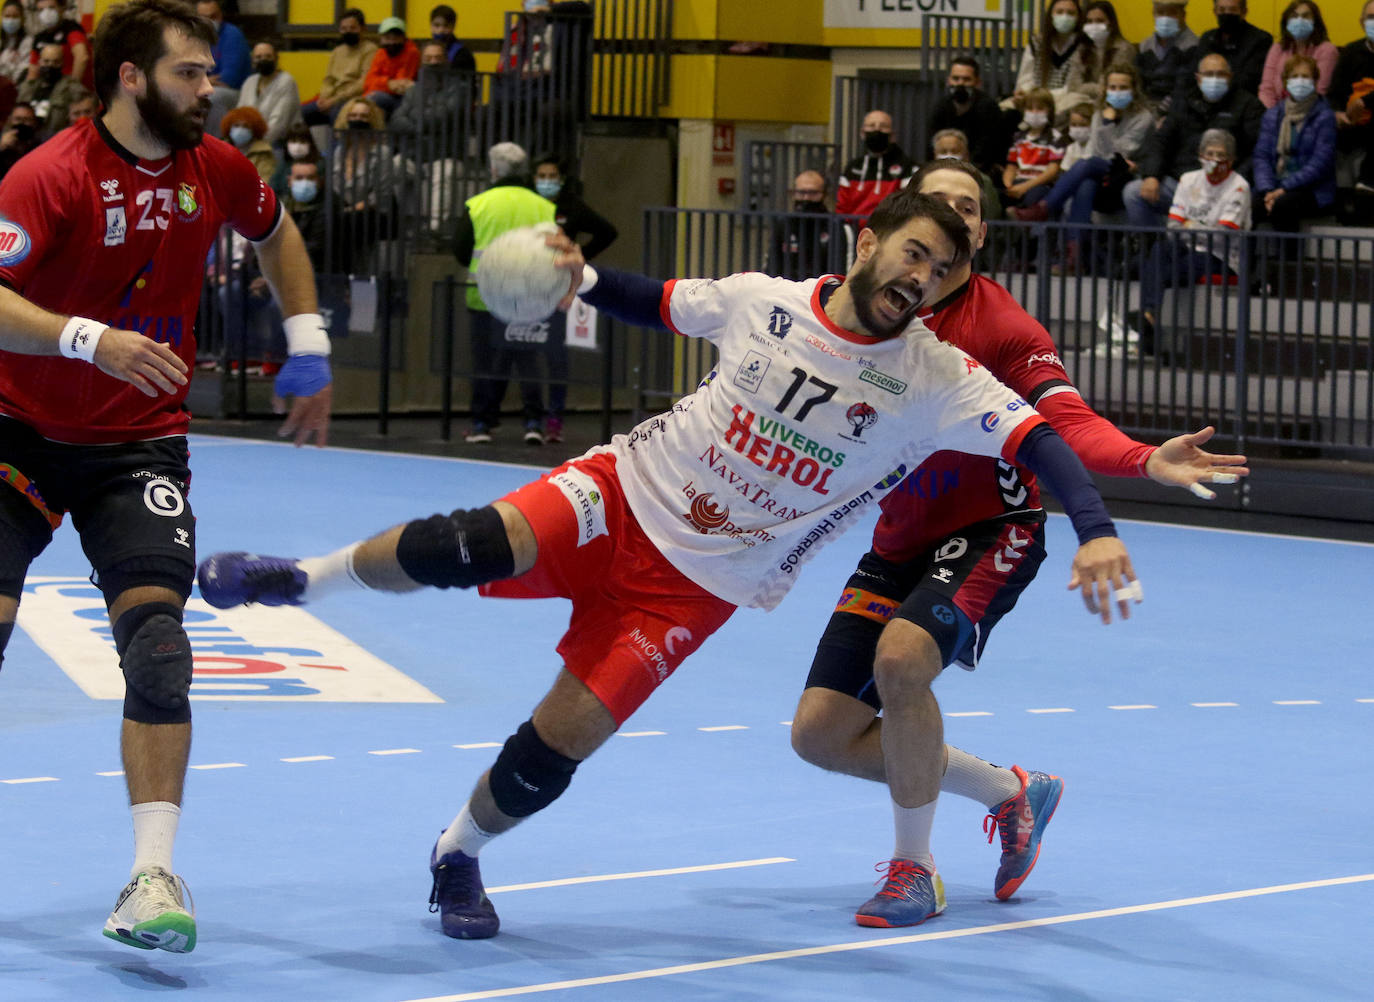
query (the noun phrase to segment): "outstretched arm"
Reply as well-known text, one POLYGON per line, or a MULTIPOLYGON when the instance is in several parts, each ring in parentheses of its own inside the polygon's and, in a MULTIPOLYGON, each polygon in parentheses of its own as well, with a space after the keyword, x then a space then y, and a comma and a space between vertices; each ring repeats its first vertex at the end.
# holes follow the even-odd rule
POLYGON ((1200 498, 1211 501, 1217 495, 1204 484, 1231 485, 1250 472, 1244 455, 1219 455, 1209 453, 1198 447, 1215 435, 1215 427, 1209 426, 1195 433, 1178 436, 1167 441, 1151 454, 1145 465, 1146 474, 1158 483, 1184 487, 1200 498))
POLYGON ((548 244, 560 251, 554 264, 571 272, 569 293, 558 305, 563 311, 571 307, 574 298, 580 297, 595 308, 631 325, 661 330, 669 330, 660 313, 666 283, 644 276, 609 268, 595 269, 586 264, 580 246, 561 233, 547 237, 548 244))

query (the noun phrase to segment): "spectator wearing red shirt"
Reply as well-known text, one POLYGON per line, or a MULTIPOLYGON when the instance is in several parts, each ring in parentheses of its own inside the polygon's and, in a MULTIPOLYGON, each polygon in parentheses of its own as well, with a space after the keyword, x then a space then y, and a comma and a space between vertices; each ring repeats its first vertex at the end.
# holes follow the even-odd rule
POLYGON ((860 216, 863 222, 887 195, 905 186, 915 171, 915 163, 893 140, 893 119, 887 111, 872 110, 864 116, 861 132, 865 151, 849 161, 840 175, 836 196, 836 210, 837 214, 860 216))
POLYGON ((75 78, 89 89, 94 89, 93 67, 88 36, 77 22, 62 18, 59 0, 38 0, 36 7, 36 19, 39 30, 35 35, 30 60, 29 79, 37 78, 41 47, 46 44, 60 44, 63 48, 62 75, 75 78))
POLYGON ((404 94, 415 84, 420 64, 419 48, 406 35, 405 23, 400 17, 385 18, 380 24, 381 48, 376 52, 364 81, 363 97, 379 107, 389 116, 399 105, 404 94))

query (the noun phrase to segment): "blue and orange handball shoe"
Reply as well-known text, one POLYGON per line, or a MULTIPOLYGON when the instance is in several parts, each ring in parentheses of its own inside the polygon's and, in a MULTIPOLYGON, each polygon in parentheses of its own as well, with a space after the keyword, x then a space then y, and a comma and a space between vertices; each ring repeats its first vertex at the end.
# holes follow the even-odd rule
POLYGON ((935 871, 905 859, 892 859, 886 864, 879 864, 876 869, 887 872, 882 887, 876 895, 859 908, 855 916, 857 924, 868 927, 892 928, 917 925, 943 912, 946 906, 945 893, 942 880, 935 871))
POLYGON ((1001 833, 1002 855, 994 886, 996 898, 1005 901, 1017 891, 1037 863, 1043 832, 1053 815, 1061 798, 1064 784, 1062 779, 1042 772, 1028 772, 1018 766, 1012 766, 1012 771, 1022 782, 1021 792, 991 809, 984 821, 984 830, 991 844, 995 833, 1001 833))
POLYGON ((199 565, 197 576, 201 597, 212 606, 223 609, 254 603, 270 606, 302 604, 308 577, 293 558, 261 556, 244 552, 221 552, 213 554, 199 565))
POLYGON ((430 911, 440 913, 442 932, 451 938, 464 939, 493 938, 499 930, 500 923, 498 915, 484 889, 477 859, 458 850, 438 856, 436 843, 431 855, 430 867, 433 883, 429 901, 430 911))

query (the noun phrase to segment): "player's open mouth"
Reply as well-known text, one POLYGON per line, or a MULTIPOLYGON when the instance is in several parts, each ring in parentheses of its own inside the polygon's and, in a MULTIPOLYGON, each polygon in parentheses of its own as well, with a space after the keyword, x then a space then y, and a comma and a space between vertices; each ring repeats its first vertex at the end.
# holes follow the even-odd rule
POLYGON ((923 297, 919 289, 909 283, 889 283, 882 288, 876 298, 880 311, 890 319, 897 320, 913 312, 919 307, 923 297))

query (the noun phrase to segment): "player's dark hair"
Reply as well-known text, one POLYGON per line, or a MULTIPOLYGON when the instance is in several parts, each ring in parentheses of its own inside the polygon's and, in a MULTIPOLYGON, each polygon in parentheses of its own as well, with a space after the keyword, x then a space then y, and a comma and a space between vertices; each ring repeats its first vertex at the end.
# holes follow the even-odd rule
POLYGON ((962 65, 971 69, 975 77, 981 79, 981 68, 977 59, 971 56, 965 55, 961 55, 954 58, 950 61, 951 70, 954 66, 962 65))
POLYGON ((111 7, 101 19, 93 40, 93 74, 96 93, 103 105, 109 107, 118 90, 120 65, 129 61, 150 77, 156 64, 166 53, 164 34, 167 27, 174 27, 188 37, 213 47, 217 32, 213 22, 196 14, 194 8, 181 0, 131 0, 111 7))
POLYGON ((940 227, 955 249, 954 266, 970 261, 972 250, 968 228, 957 212, 941 199, 918 192, 914 179, 910 184, 891 193, 880 202, 868 219, 867 225, 881 241, 915 218, 927 218, 940 227))
POLYGON ((950 159, 930 160, 918 170, 909 183, 908 187, 919 192, 923 190, 925 180, 932 174, 939 171, 952 171, 964 174, 974 180, 979 188, 980 219, 987 220, 992 214, 991 207, 985 203, 985 199, 982 193, 985 176, 977 166, 967 161, 950 159))
POLYGON ((430 21, 440 17, 447 24, 451 26, 456 26, 457 16, 454 8, 446 4, 440 4, 432 9, 430 13, 430 21))
POLYGON ((345 19, 352 18, 358 21, 364 31, 367 27, 367 21, 364 13, 360 8, 353 7, 344 10, 339 18, 339 23, 345 19))

